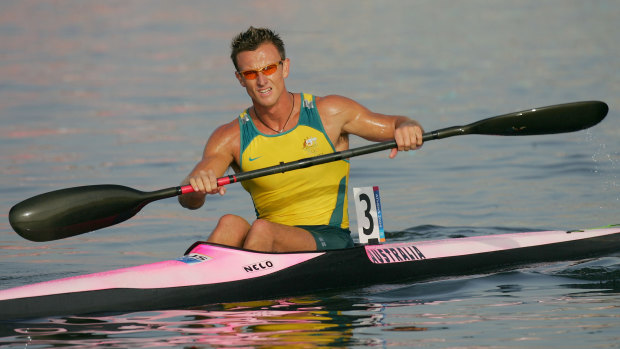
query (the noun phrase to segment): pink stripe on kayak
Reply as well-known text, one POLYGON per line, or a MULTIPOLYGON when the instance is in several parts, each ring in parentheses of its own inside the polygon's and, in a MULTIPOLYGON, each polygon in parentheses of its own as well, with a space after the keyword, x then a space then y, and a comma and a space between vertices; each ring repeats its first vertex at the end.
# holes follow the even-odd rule
POLYGON ((317 257, 325 253, 295 253, 279 254, 259 253, 205 244, 200 244, 193 248, 188 255, 178 259, 133 267, 49 281, 0 291, 0 300, 66 293, 118 288, 139 288, 144 289, 174 287, 221 283, 264 276, 317 257))
POLYGON ((618 228, 597 229, 580 232, 554 231, 519 233, 444 239, 440 240, 378 245, 365 245, 366 253, 370 261, 377 264, 409 262, 419 260, 449 257, 496 251, 577 240, 620 232, 618 228))

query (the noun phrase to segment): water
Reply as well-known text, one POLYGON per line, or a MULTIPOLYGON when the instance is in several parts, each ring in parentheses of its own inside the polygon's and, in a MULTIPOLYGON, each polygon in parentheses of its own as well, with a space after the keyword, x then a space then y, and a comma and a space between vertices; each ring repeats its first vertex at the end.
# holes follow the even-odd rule
MULTIPOLYGON (((617 223, 620 206, 620 118, 620 67, 617 62, 620 6, 616 1, 552 1, 488 2, 414 1, 220 2, 92 1, 3 1, 0 5, 0 175, 0 266, 0 289, 56 278, 176 258, 194 241, 204 239, 220 215, 231 212, 252 218, 252 206, 240 186, 231 187, 225 197, 211 198, 200 211, 183 210, 171 199, 151 204, 134 218, 115 227, 59 241, 38 244, 21 239, 10 228, 7 217, 10 207, 21 200, 49 190, 88 184, 116 183, 150 191, 176 185, 200 157, 204 142, 215 126, 233 118, 249 101, 236 81, 227 55, 230 38, 250 25, 273 27, 284 36, 293 71, 286 84, 292 91, 346 95, 379 112, 414 116, 429 130, 469 123, 483 118, 536 107, 581 100, 600 99, 610 104, 610 113, 600 126, 573 134, 512 138, 468 136, 429 142, 421 150, 389 160, 386 152, 358 157, 352 161, 351 186, 380 185, 388 239, 402 241, 544 229, 568 229, 617 223)), ((157 347, 377 346, 394 347, 618 347, 620 254, 420 284, 378 285, 370 288, 253 303, 210 305, 198 309, 82 317, 52 318, 0 325, 0 346, 13 348, 58 346, 157 347)), ((353 146, 366 144, 354 139, 353 146)))

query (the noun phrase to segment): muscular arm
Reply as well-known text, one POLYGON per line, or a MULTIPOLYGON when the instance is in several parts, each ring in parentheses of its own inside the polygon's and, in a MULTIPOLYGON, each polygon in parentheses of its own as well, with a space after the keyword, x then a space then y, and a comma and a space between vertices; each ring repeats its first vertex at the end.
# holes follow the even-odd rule
POLYGON ((398 148, 393 150, 389 157, 394 158, 397 151, 405 151, 419 148, 423 144, 422 137, 423 129, 417 121, 404 116, 388 115, 373 112, 353 100, 339 96, 326 96, 317 101, 319 112, 322 117, 326 130, 339 151, 348 148, 347 134, 353 134, 372 141, 379 141, 396 140, 398 148))
POLYGON ((218 193, 222 196, 225 192, 225 187, 217 187, 217 178, 222 176, 230 166, 235 167, 238 160, 239 146, 239 128, 236 120, 228 124, 222 126, 215 130, 207 142, 204 149, 202 158, 188 175, 182 182, 181 185, 189 184, 195 189, 193 193, 185 194, 178 197, 179 203, 184 207, 190 209, 198 209, 203 205, 207 194, 214 194, 218 193))

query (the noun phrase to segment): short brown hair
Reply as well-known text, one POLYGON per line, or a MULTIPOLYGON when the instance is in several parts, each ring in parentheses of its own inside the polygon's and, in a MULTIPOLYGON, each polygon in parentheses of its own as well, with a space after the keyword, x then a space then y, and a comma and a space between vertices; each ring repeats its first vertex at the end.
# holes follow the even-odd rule
POLYGON ((255 51, 261 44, 269 42, 275 45, 279 52, 281 60, 286 59, 284 44, 279 35, 273 31, 267 28, 256 28, 252 26, 250 28, 234 37, 231 43, 231 58, 236 70, 239 70, 237 63, 237 55, 242 52, 247 51, 255 51))

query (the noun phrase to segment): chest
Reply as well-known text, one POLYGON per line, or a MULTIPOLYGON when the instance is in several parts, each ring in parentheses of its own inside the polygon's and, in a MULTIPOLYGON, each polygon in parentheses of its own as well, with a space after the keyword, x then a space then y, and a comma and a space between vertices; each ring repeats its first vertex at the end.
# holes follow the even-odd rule
POLYGON ((241 150, 240 159, 241 171, 249 171, 266 167, 276 165, 282 162, 288 162, 321 155, 333 152, 334 148, 331 142, 324 133, 311 127, 303 125, 299 125, 294 129, 287 133, 273 136, 257 135, 247 142, 241 150))

